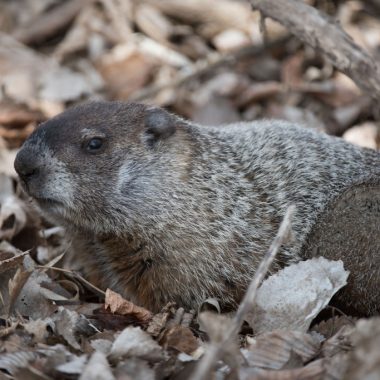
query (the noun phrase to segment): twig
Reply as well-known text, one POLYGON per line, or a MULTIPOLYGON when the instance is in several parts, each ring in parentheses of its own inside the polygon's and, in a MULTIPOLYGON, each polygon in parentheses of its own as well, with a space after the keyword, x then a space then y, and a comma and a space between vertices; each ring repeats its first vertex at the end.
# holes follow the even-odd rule
POLYGON ((260 10, 264 15, 277 21, 287 28, 297 37, 305 43, 311 46, 322 53, 336 68, 350 77, 364 92, 369 94, 373 99, 380 100, 380 69, 373 58, 353 41, 349 35, 336 23, 330 20, 319 11, 313 7, 308 5, 301 1, 293 0, 249 0, 254 8, 260 10))
POLYGON ((106 293, 102 290, 91 283, 79 274, 78 273, 71 270, 56 267, 52 266, 53 267, 41 266, 41 265, 37 268, 44 269, 53 270, 55 271, 64 273, 69 275, 81 281, 82 282, 93 291, 98 295, 104 297, 106 293))
POLYGON ((216 58, 207 58, 196 63, 191 71, 187 71, 181 75, 177 76, 175 80, 161 85, 154 85, 146 87, 140 91, 131 96, 129 100, 140 101, 154 96, 161 91, 168 88, 177 88, 214 70, 222 66, 234 65, 242 60, 253 57, 255 58, 259 58, 269 50, 277 48, 282 46, 289 40, 289 36, 275 40, 266 44, 244 47, 234 52, 220 56, 216 58))
POLYGON ((287 211, 281 224, 276 236, 273 241, 268 251, 262 260, 254 276, 242 301, 233 319, 229 328, 226 332, 222 341, 219 345, 213 344, 211 345, 204 355, 190 380, 203 380, 209 378, 210 371, 223 352, 224 347, 232 340, 236 338, 244 321, 246 314, 251 311, 254 307, 257 291, 261 283, 264 279, 276 255, 283 244, 289 240, 291 232, 291 221, 295 211, 295 206, 290 206, 287 211))

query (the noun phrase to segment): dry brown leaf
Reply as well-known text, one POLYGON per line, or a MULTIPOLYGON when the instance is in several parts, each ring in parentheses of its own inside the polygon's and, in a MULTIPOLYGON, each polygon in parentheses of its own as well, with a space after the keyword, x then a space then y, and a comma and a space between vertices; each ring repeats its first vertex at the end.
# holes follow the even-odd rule
POLYGON ((339 331, 334 335, 325 341, 322 346, 321 352, 324 357, 330 358, 336 355, 340 355, 346 353, 352 349, 352 334, 355 328, 351 325, 346 325, 341 327, 339 331))
POLYGON ((321 344, 321 338, 319 337, 297 331, 275 331, 268 333, 262 334, 253 339, 249 339, 247 349, 242 350, 243 354, 248 362, 250 366, 277 370, 285 368, 293 368, 295 363, 296 366, 304 364, 314 358, 319 352, 321 344))
POLYGON ((15 127, 16 129, 20 129, 33 122, 37 122, 42 120, 43 116, 40 112, 32 110, 24 106, 11 102, 1 102, 0 113, 0 125, 11 127, 15 127))
POLYGON ((36 124, 34 123, 30 123, 23 128, 21 129, 11 129, 6 127, 0 126, 0 137, 5 139, 8 143, 9 147, 13 148, 17 148, 21 146, 24 140, 34 131, 36 124))
POLYGON ((80 375, 83 371, 86 365, 87 359, 87 355, 80 355, 82 356, 74 357, 73 360, 67 362, 56 366, 56 370, 61 373, 68 375, 80 375))
POLYGON ((198 311, 198 315, 200 315, 200 313, 210 311, 220 314, 221 312, 221 308, 219 302, 216 298, 207 298, 206 300, 202 301, 202 302, 199 306, 198 311))
POLYGON ((8 271, 8 270, 17 268, 21 266, 22 266, 24 258, 28 253, 29 252, 22 252, 20 251, 18 255, 14 256, 13 254, 8 252, 2 251, 2 247, 0 244, 0 273, 8 271))
POLYGON ((11 178, 3 173, 0 173, 0 240, 10 240, 25 227, 27 220, 27 215, 25 209, 24 203, 14 194, 13 183, 11 178))
POLYGON ((127 361, 121 362, 114 372, 118 380, 131 380, 129 379, 138 380, 156 380, 157 378, 156 371, 144 360, 139 359, 135 358, 129 358, 127 361))
POLYGON ((190 355, 193 352, 200 346, 197 340, 190 329, 186 327, 180 326, 175 326, 165 331, 165 332, 160 342, 166 349, 171 348, 177 350, 177 351, 186 353, 190 355))
POLYGON ((145 3, 137 4, 135 12, 135 21, 138 27, 148 36, 162 43, 169 44, 169 40, 170 36, 174 33, 174 28, 172 24, 157 8, 145 3))
POLYGON ((361 95, 360 91, 353 81, 343 74, 342 73, 338 73, 330 80, 332 88, 332 91, 324 93, 320 92, 317 97, 325 103, 335 108, 338 107, 348 106, 356 103, 361 95))
POLYGON ((53 316, 53 320, 55 325, 54 328, 55 333, 63 337, 69 345, 75 349, 79 350, 82 348, 78 342, 78 338, 82 335, 87 336, 93 334, 97 331, 95 327, 82 315, 74 311, 69 310, 61 306, 60 306, 57 312, 53 316))
MULTIPOLYGON (((57 307, 43 295, 41 291, 41 283, 52 281, 47 275, 37 270, 33 270, 26 283, 16 300, 14 307, 14 310, 26 317, 28 316, 34 319, 45 318, 51 315, 57 307)), ((24 263, 26 270, 32 270, 34 262, 27 256, 26 257, 28 263, 24 263)))
POLYGON ((130 45, 116 46, 114 50, 107 54, 103 55, 97 64, 97 68, 102 76, 107 90, 113 98, 126 100, 132 94, 143 87, 148 81, 156 65, 155 60, 147 55, 142 53, 130 45))
POLYGON ((170 315, 170 311, 166 311, 164 312, 158 313, 153 316, 146 331, 152 336, 154 337, 158 337, 161 331, 162 331, 166 324, 170 315))
POLYGON ((345 380, 345 374, 347 370, 349 358, 350 357, 349 353, 341 353, 335 355, 331 357, 324 358, 323 363, 326 372, 322 380, 345 380))
POLYGON ((223 314, 218 314, 208 311, 206 311, 199 314, 198 319, 199 327, 200 331, 205 331, 213 342, 218 343, 222 341, 224 337, 225 331, 227 331, 230 326, 232 322, 231 317, 223 314))
POLYGON ((4 139, 0 136, 0 174, 4 174, 10 176, 10 177, 14 177, 16 176, 16 172, 15 172, 13 163, 17 153, 17 150, 14 149, 10 150, 6 148, 6 144, 4 139))
POLYGON ((356 321, 355 318, 342 315, 330 318, 326 321, 322 321, 316 325, 313 326, 311 330, 317 333, 323 335, 327 339, 329 339, 340 331, 342 327, 348 326, 349 327, 353 327, 356 321))
POLYGON ((150 311, 142 307, 140 307, 127 300, 125 300, 122 296, 117 293, 112 291, 111 289, 107 289, 105 299, 105 309, 109 308, 112 313, 123 315, 130 315, 136 318, 142 322, 148 322, 152 319, 153 315, 150 311))
POLYGON ((95 351, 88 362, 78 380, 114 380, 115 378, 113 375, 110 367, 106 357, 102 352, 95 351))
POLYGON ((267 370, 252 368, 247 368, 241 369, 239 375, 239 379, 244 380, 311 380, 321 380, 325 372, 324 364, 323 360, 316 360, 304 367, 292 369, 286 369, 279 371, 267 370))
POLYGON ((164 352, 155 340, 153 340, 151 336, 145 332, 139 327, 126 327, 115 340, 111 348, 110 357, 113 361, 119 358, 132 357, 141 358, 152 361, 159 361, 165 358, 164 352))
POLYGON ((54 324, 51 318, 45 318, 47 319, 43 319, 31 320, 27 322, 22 323, 22 325, 25 330, 26 331, 33 336, 34 342, 39 343, 45 343, 46 339, 49 335, 49 333, 47 329, 48 327, 52 329, 54 326, 54 324))
POLYGON ((268 81, 266 82, 262 82, 253 84, 250 86, 240 95, 236 101, 236 103, 239 107, 246 106, 251 103, 257 102, 267 98, 271 97, 284 91, 285 89, 284 84, 274 81, 268 81))
POLYGON ((249 10, 249 4, 239 3, 226 0, 213 0, 209 1, 195 0, 180 1, 176 0, 149 0, 148 2, 158 8, 165 14, 195 24, 204 23, 207 27, 202 27, 202 32, 209 37, 211 37, 219 32, 229 28, 236 28, 244 31, 248 33, 251 31, 251 14, 249 10))
POLYGON ((0 33, 0 84, 8 97, 16 102, 20 102, 24 103, 33 109, 37 109, 39 104, 37 100, 46 100, 57 103, 75 100, 86 94, 90 94, 99 88, 99 82, 91 80, 86 76, 86 73, 75 72, 68 68, 60 66, 57 61, 49 57, 44 56, 29 48, 21 44, 13 38, 3 33, 0 33))
POLYGON ((0 356, 0 369, 4 370, 12 375, 16 374, 20 368, 24 368, 28 366, 29 363, 35 360, 39 356, 35 352, 29 351, 19 351, 17 352, 4 354, 0 356))
POLYGON ((32 271, 28 270, 23 270, 20 268, 18 268, 15 274, 12 279, 9 280, 9 286, 8 284, 9 294, 9 298, 8 315, 9 315, 13 313, 16 300, 20 294, 28 279, 32 273, 32 271))
MULTIPOLYGON (((9 327, 0 328, 0 338, 3 338, 14 332, 19 325, 19 322, 11 322, 9 327)), ((3 343, 2 350, 4 352, 9 352, 6 348, 6 344, 5 346, 4 341, 3 339, 3 343)), ((10 336, 14 336, 16 335, 12 335, 10 336)))
POLYGON ((352 342, 354 347, 349 357, 347 370, 344 377, 345 380, 372 379, 378 379, 380 372, 380 317, 374 317, 368 320, 364 319, 359 320, 356 324, 355 329, 352 334, 352 342))
POLYGON ((106 339, 92 339, 90 343, 91 347, 96 351, 101 352, 106 355, 107 355, 110 353, 113 341, 106 339))

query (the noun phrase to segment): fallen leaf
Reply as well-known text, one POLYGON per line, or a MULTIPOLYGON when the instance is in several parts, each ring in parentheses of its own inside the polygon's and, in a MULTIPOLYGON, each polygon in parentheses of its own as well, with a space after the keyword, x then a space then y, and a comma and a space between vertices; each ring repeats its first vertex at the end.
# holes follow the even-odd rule
POLYGON ((348 367, 344 377, 345 380, 369 379, 376 379, 379 377, 380 369, 380 317, 375 317, 367 320, 363 318, 356 323, 356 328, 352 334, 352 342, 354 347, 348 359, 348 367))
POLYGON ((127 300, 125 300, 122 296, 115 292, 107 288, 105 298, 105 309, 109 308, 112 313, 123 315, 131 315, 139 320, 144 323, 148 322, 152 319, 153 315, 150 311, 142 307, 140 307, 127 300))
POLYGON ((314 358, 319 352, 321 344, 321 340, 319 337, 297 331, 275 331, 262 334, 254 338, 248 338, 248 344, 247 348, 242 350, 243 354, 250 366, 277 370, 285 368, 292 368, 290 363, 293 358, 295 363, 295 356, 300 359, 298 365, 302 365, 314 358))
POLYGON ((9 280, 9 286, 8 284, 9 294, 9 298, 8 315, 11 315, 13 312, 17 297, 19 296, 28 279, 32 273, 32 271, 26 271, 19 268, 18 268, 15 274, 12 279, 9 280))
POLYGON ((165 357, 162 349, 157 342, 153 340, 151 336, 145 332, 139 327, 126 327, 115 340, 111 348, 110 357, 114 360, 123 357, 134 357, 141 358, 152 361, 160 361, 165 357))
POLYGON ((244 368, 240 370, 239 375, 239 379, 244 380, 311 380, 321 380, 326 371, 325 372, 324 364, 323 360, 316 360, 304 367, 291 369, 285 369, 280 371, 268 370, 253 368, 244 368))
POLYGON ((1 243, 0 244, 0 273, 8 271, 8 270, 17 268, 23 265, 23 261, 25 256, 28 255, 28 252, 22 252, 17 250, 18 254, 14 256, 10 253, 3 251, 2 250, 2 246, 4 246, 3 242, 1 243))
POLYGON ((21 368, 28 366, 29 363, 35 360, 39 356, 35 352, 29 351, 18 351, 18 352, 3 354, 0 357, 0 369, 4 370, 13 375, 21 368))
POLYGON ((165 331, 165 332, 160 342, 166 349, 171 348, 184 353, 190 354, 198 348, 199 344, 197 340, 190 329, 186 327, 180 326, 175 326, 165 331))
POLYGON ((12 179, 3 173, 0 173, 0 240, 10 240, 25 227, 27 220, 27 216, 24 208, 24 204, 14 193, 12 179))
POLYGON ((74 311, 69 310, 60 305, 57 311, 52 318, 55 325, 54 330, 56 334, 62 336, 66 341, 69 345, 75 349, 79 350, 82 348, 78 342, 78 337, 82 335, 86 336, 91 334, 97 332, 93 325, 82 315, 74 311))
POLYGON ((88 362, 78 380, 114 380, 115 378, 113 375, 105 354, 99 351, 95 351, 88 362))
POLYGON ((346 325, 341 327, 339 331, 331 337, 325 341, 323 343, 322 347, 321 352, 324 357, 330 358, 334 356, 344 354, 352 350, 352 334, 354 330, 353 326, 346 325))
POLYGON ((112 345, 113 342, 107 339, 95 339, 91 341, 91 347, 96 351, 102 352, 103 354, 108 355, 110 352, 112 345))
POLYGON ((76 357, 72 360, 62 364, 58 365, 56 368, 57 371, 68 375, 80 375, 83 371, 85 368, 87 360, 87 355, 82 355, 77 357, 76 357))
POLYGON ((151 368, 147 362, 143 360, 135 358, 130 358, 125 362, 120 363, 118 367, 116 368, 115 373, 117 379, 123 380, 127 380, 131 379, 136 380, 156 380, 157 378, 154 368, 155 367, 151 368))
POLYGON ((104 55, 98 60, 97 67, 105 83, 105 86, 113 98, 120 99, 127 99, 131 94, 144 86, 152 74, 156 64, 153 59, 146 54, 144 54, 129 45, 125 46, 118 45, 111 52, 104 55))
POLYGON ((46 339, 49 335, 47 328, 53 329, 54 327, 54 323, 52 319, 50 318, 45 318, 47 319, 42 319, 32 320, 22 323, 22 325, 25 330, 26 331, 33 336, 34 342, 39 343, 45 343, 46 339))
POLYGON ((311 322, 316 316, 328 303, 334 294, 347 283, 347 279, 349 272, 344 270, 342 261, 332 261, 319 257, 293 264, 287 267, 266 279, 258 290, 255 308, 246 319, 256 333, 260 333, 270 331, 277 329, 294 330, 306 332, 309 327, 311 322))
POLYGON ((331 338, 333 336, 339 332, 342 328, 346 326, 353 327, 355 324, 355 318, 350 317, 342 315, 343 316, 336 316, 328 319, 317 324, 313 326, 311 330, 316 332, 322 335, 327 339, 331 338))

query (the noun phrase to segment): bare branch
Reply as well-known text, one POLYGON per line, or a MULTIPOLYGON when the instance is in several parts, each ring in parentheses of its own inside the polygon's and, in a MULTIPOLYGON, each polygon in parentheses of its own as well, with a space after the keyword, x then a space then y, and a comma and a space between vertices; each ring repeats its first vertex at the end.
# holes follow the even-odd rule
POLYGON ((335 22, 330 20, 315 8, 297 0, 249 0, 254 8, 260 10, 264 15, 277 21, 287 28, 296 36, 305 43, 311 46, 322 53, 336 68, 350 77, 362 90, 376 100, 380 100, 380 70, 374 59, 369 54, 356 44, 346 32, 335 22))

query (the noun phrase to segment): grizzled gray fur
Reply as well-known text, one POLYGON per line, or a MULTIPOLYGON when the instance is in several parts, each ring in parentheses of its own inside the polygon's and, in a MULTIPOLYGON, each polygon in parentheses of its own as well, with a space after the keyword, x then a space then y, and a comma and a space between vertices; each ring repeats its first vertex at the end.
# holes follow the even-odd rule
MULTIPOLYGON (((103 287, 110 287, 138 304, 157 311, 169 301, 174 301, 187 308, 195 308, 208 297, 217 297, 225 310, 233 309, 238 304, 260 261, 275 235, 287 207, 292 204, 296 206, 293 241, 283 248, 273 269, 315 254, 309 243, 313 241, 318 220, 332 208, 333 201, 349 189, 371 177, 376 195, 380 170, 380 155, 376 152, 359 148, 338 139, 281 121, 263 121, 213 127, 195 125, 161 109, 141 104, 114 102, 97 102, 70 109, 41 125, 28 139, 18 154, 15 165, 26 190, 36 201, 45 215, 54 222, 65 226, 73 241, 73 248, 82 261, 88 278, 103 287)), ((354 282, 356 300, 347 294, 342 298, 365 313, 373 313, 380 301, 380 293, 354 282)), ((365 268, 370 276, 380 280, 379 265, 379 255, 372 255, 365 268)), ((353 273, 350 256, 365 252, 338 252, 336 259, 342 259, 353 273)), ((374 230, 380 232, 379 210, 372 220, 379 223, 374 230)))

